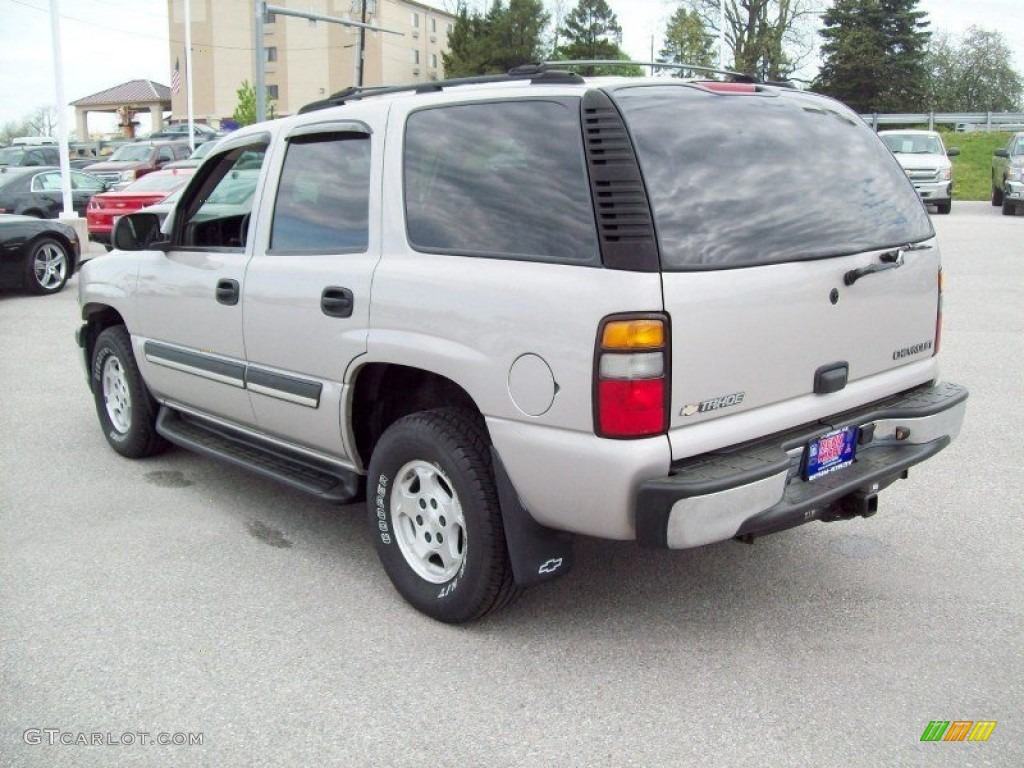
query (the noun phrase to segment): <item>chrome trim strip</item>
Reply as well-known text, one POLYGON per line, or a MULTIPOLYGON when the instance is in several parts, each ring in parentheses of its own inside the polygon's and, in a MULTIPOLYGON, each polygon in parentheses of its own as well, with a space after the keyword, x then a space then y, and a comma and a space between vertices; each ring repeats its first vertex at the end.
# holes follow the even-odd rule
POLYGON ((316 409, 318 406, 318 399, 314 399, 275 388, 247 381, 246 388, 252 392, 308 407, 316 409))

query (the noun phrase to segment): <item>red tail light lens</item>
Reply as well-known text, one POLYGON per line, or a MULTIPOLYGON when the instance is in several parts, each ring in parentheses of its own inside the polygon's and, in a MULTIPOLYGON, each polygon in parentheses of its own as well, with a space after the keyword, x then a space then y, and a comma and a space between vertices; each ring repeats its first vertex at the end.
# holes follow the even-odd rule
POLYGON ((645 314, 640 316, 616 316, 605 320, 598 332, 597 354, 595 362, 595 428, 598 435, 611 438, 636 438, 659 434, 667 431, 668 365, 668 325, 665 316, 645 314))

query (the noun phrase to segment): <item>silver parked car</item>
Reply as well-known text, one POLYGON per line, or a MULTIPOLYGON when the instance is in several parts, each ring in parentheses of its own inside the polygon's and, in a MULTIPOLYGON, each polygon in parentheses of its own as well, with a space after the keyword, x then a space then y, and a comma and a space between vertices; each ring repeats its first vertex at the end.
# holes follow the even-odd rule
POLYGON ((748 540, 806 523, 873 516, 882 490, 949 445, 961 428, 968 392, 937 377, 942 317, 942 263, 932 223, 898 163, 853 111, 823 96, 760 83, 626 78, 592 79, 538 65, 498 76, 342 92, 286 118, 246 127, 224 138, 196 172, 161 229, 158 215, 141 211, 118 220, 112 254, 86 263, 81 275, 79 342, 103 435, 121 455, 144 458, 174 443, 330 500, 365 499, 368 530, 392 585, 417 609, 443 622, 467 622, 509 604, 523 588, 569 572, 574 534, 635 541, 647 547, 684 549, 735 538, 748 540), (254 193, 211 206, 246 171, 256 174, 254 193))

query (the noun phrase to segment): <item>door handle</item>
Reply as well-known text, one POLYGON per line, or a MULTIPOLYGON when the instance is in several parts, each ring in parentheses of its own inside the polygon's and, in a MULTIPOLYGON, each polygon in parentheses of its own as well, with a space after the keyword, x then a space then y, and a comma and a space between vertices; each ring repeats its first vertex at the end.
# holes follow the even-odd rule
POLYGON ((330 286, 323 290, 321 297, 321 309, 324 314, 333 317, 345 318, 351 317, 354 307, 354 297, 352 291, 346 288, 330 286))
POLYGON ((230 306, 237 305, 240 293, 238 280, 229 279, 222 279, 218 281, 216 289, 216 298, 219 303, 230 306))

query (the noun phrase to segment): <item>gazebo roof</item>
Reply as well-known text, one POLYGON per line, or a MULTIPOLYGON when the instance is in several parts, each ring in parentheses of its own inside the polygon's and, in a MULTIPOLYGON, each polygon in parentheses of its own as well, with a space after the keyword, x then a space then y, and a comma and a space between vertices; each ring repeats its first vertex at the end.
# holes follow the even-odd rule
POLYGON ((71 102, 71 106, 79 107, 98 106, 105 106, 113 104, 133 104, 171 101, 171 92, 169 87, 146 79, 138 79, 129 81, 71 102))

